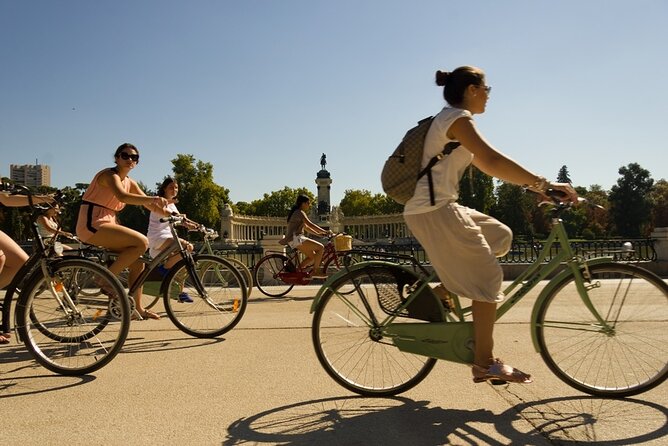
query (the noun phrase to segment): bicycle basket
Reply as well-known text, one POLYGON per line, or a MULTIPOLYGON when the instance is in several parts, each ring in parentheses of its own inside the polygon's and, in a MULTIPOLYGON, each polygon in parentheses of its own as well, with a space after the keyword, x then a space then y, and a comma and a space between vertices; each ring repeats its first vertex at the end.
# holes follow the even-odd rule
POLYGON ((428 284, 411 302, 407 307, 398 311, 399 307, 405 303, 411 289, 415 289, 421 285, 421 281, 416 281, 415 275, 405 270, 397 268, 381 269, 370 274, 373 283, 377 294, 380 307, 386 314, 434 322, 443 321, 443 316, 441 310, 431 289, 428 284))
POLYGON ((334 242, 335 250, 339 252, 342 251, 348 251, 352 250, 352 236, 339 234, 334 237, 334 242))

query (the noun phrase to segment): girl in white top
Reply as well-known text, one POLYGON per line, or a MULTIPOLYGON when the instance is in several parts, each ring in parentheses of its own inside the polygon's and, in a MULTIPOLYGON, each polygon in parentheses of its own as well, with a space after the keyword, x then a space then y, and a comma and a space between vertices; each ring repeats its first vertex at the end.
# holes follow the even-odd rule
POLYGON ((531 382, 530 376, 496 359, 493 354, 493 330, 496 314, 496 304, 505 298, 501 290, 503 275, 496 257, 504 255, 510 248, 512 233, 506 225, 491 217, 457 203, 459 182, 464 171, 471 163, 485 173, 511 183, 525 186, 539 194, 550 188, 562 191, 565 201, 577 202, 577 194, 568 183, 550 183, 543 177, 535 175, 496 149, 481 136, 474 123, 472 115, 484 113, 491 89, 486 83, 483 71, 476 67, 462 66, 450 73, 437 71, 436 84, 443 87, 443 95, 448 104, 435 118, 426 136, 422 167, 450 141, 459 141, 461 145, 435 165, 432 170, 435 204, 431 205, 428 181, 426 175, 418 181, 414 195, 406 204, 404 214, 406 224, 423 247, 444 286, 457 294, 474 300, 472 306, 475 348, 472 369, 474 383, 492 380, 525 383, 531 382))
MULTIPOLYGON (((74 235, 66 231, 62 231, 56 217, 60 212, 59 204, 56 204, 47 210, 37 218, 36 222, 38 231, 43 238, 50 238, 59 234, 67 238, 72 238, 74 235)), ((55 246, 56 252, 61 256, 63 250, 71 250, 70 246, 64 245, 58 241, 55 246)))
MULTIPOLYGON (((171 244, 173 237, 168 223, 159 222, 161 218, 172 215, 180 215, 175 204, 178 193, 179 186, 177 182, 174 178, 167 176, 158 190, 157 195, 164 198, 168 201, 168 205, 161 211, 154 210, 150 212, 148 232, 147 235, 149 247, 149 253, 152 257, 156 257, 161 251, 165 249, 171 244)), ((177 253, 173 253, 158 270, 164 275, 182 258, 177 253)), ((181 293, 178 299, 184 302, 192 302, 192 299, 185 293, 181 293)), ((181 238, 181 242, 191 253, 193 250, 193 245, 181 238)), ((189 220, 185 220, 186 227, 196 228, 197 224, 189 220)))

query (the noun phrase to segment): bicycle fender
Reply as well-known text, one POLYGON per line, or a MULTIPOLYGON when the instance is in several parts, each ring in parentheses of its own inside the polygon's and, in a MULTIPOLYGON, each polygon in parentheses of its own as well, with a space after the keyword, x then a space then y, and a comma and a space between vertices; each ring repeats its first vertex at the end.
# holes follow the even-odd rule
MULTIPOLYGON (((535 302, 532 311, 531 320, 531 335, 534 348, 536 352, 540 353, 540 348, 537 340, 536 329, 538 322, 538 313, 539 309, 542 305, 542 303, 554 290, 560 284, 569 276, 573 276, 573 271, 568 267, 562 271, 550 280, 543 290, 541 292, 535 302)), ((612 257, 601 257, 586 261, 587 266, 597 265, 612 262, 612 257)))
POLYGON ((383 266, 388 265, 399 266, 395 263, 383 261, 372 260, 356 263, 342 269, 328 278, 321 287, 314 298, 310 310, 310 314, 314 313, 318 306, 321 299, 327 292, 331 292, 331 287, 337 280, 350 272, 358 270, 367 267, 375 265, 383 266))

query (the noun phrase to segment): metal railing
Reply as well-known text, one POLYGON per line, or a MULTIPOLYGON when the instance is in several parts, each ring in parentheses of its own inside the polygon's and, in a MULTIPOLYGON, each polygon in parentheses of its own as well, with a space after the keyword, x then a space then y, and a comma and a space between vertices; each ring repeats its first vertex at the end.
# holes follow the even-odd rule
MULTIPOLYGON (((648 238, 632 239, 619 240, 613 239, 601 240, 573 241, 571 244, 576 254, 586 258, 603 257, 611 257, 616 261, 626 261, 630 260, 644 262, 657 261, 657 255, 654 245, 654 239, 648 238)), ((375 251, 381 258, 383 254, 397 254, 414 256, 421 264, 429 264, 427 255, 417 241, 406 243, 396 244, 392 243, 355 246, 353 250, 367 258, 372 258, 375 251)), ((513 241, 509 252, 498 260, 503 264, 529 264, 535 262, 538 254, 542 247, 542 242, 535 240, 523 240, 519 239, 513 241)), ((560 250, 559 244, 554 244, 551 249, 545 261, 550 261, 560 250)))

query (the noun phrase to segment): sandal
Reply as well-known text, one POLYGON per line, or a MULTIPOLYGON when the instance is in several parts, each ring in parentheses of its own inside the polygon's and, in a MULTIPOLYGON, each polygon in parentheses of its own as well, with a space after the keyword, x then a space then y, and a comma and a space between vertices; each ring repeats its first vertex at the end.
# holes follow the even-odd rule
POLYGON ((510 383, 520 383, 527 384, 532 382, 531 375, 525 373, 521 371, 503 363, 500 359, 496 358, 490 366, 486 369, 483 367, 476 364, 472 365, 473 381, 475 383, 480 383, 490 381, 490 383, 496 385, 510 383))
POLYGON ((11 340, 4 335, 0 334, 0 344, 9 344, 11 340))
POLYGON ((147 319, 160 320, 161 318, 158 314, 153 312, 149 310, 144 310, 143 313, 138 310, 136 310, 134 315, 132 319, 135 320, 145 320, 147 319), (137 319, 136 316, 137 314, 142 319, 137 319))

